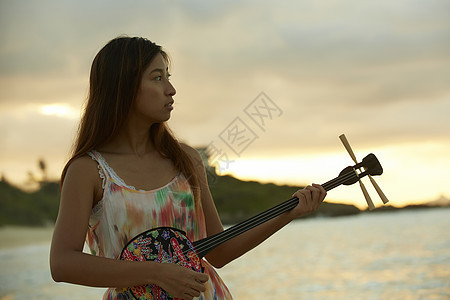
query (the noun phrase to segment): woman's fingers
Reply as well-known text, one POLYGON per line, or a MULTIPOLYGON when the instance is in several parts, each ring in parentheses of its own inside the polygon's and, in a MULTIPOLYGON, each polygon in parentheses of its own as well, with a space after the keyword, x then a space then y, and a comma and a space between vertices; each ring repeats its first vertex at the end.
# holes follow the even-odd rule
POLYGON ((297 216, 298 217, 317 210, 320 205, 323 201, 326 196, 326 191, 321 185, 317 184, 312 184, 303 189, 297 191, 293 196, 299 198, 299 204, 296 208, 297 216))
POLYGON ((327 192, 323 187, 322 185, 316 184, 311 184, 315 187, 319 189, 320 195, 320 200, 322 203, 325 198, 327 194, 327 192))
POLYGON ((317 209, 320 205, 324 199, 326 195, 326 192, 322 186, 317 184, 312 184, 312 186, 308 186, 306 189, 310 190, 312 194, 313 203, 312 203, 316 208, 317 209))
POLYGON ((174 264, 166 263, 168 264, 164 264, 164 274, 160 274, 164 277, 159 285, 170 294, 171 294, 178 298, 185 299, 191 299, 195 297, 199 297, 206 289, 205 283, 209 280, 209 276, 203 273, 199 273, 187 268, 174 264))
POLYGON ((185 293, 183 299, 192 299, 195 297, 199 297, 203 291, 204 292, 206 289, 205 284, 208 280, 209 277, 205 274, 197 273, 201 275, 206 275, 200 279, 196 279, 196 283, 191 286, 185 293))
MULTIPOLYGON (((192 297, 199 297, 203 291, 204 292, 206 290, 205 283, 208 281, 209 277, 208 275, 201 273, 195 273, 194 276, 193 281, 191 281, 191 284, 189 288, 187 288, 186 295, 192 297)), ((192 298, 187 298, 190 299, 192 298)))

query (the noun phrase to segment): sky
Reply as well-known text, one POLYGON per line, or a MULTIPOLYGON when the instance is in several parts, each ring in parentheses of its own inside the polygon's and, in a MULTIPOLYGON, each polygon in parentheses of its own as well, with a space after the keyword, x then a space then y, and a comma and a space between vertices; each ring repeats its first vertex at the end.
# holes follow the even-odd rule
MULTIPOLYGON (((163 46, 172 58, 172 82, 177 90, 170 126, 180 140, 194 147, 207 147, 220 174, 231 174, 242 179, 302 186, 312 182, 323 183, 337 176, 344 167, 354 164, 338 138, 342 134, 346 135, 359 161, 370 152, 376 154, 384 169, 384 174, 374 178, 395 207, 419 203, 450 196, 450 2, 445 0, 355 1, 351 0, 297 1, 176 1, 12 1, 0 0, 0 172, 8 181, 25 186, 30 172, 39 177, 38 159, 45 161, 49 178, 57 179, 69 155, 87 93, 89 70, 94 56, 108 41, 120 35, 143 36, 163 46)), ((329 192, 329 201, 353 204, 364 209, 366 205, 358 185, 337 188, 329 192)), ((367 178, 363 180, 377 207, 382 204, 367 178)))

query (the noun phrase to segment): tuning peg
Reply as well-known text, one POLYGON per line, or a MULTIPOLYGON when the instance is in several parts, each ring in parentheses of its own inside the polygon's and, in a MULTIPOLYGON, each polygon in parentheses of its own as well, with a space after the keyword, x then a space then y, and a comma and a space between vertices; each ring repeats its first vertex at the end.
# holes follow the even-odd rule
POLYGON ((352 159, 355 163, 358 163, 355 155, 345 135, 346 134, 341 134, 339 137, 344 146, 352 159))
POLYGON ((368 205, 369 209, 370 210, 376 209, 371 198, 368 193, 368 192, 363 183, 360 179, 359 181, 360 187, 362 191, 368 205))
MULTIPOLYGON (((344 133, 342 135, 338 136, 349 154, 353 161, 357 164, 358 162, 354 153, 344 133)), ((361 180, 359 180, 360 186, 367 203, 368 204, 369 210, 373 210, 375 207, 367 191, 367 190, 361 180)), ((369 175, 371 182, 374 186, 381 198, 382 198, 383 202, 386 200, 388 201, 386 197, 378 186, 373 178, 369 175), (382 193, 383 197, 381 195, 382 193)))
POLYGON ((383 192, 371 175, 368 175, 369 178, 372 184, 377 192, 379 196, 382 200, 384 204, 388 203, 389 201, 388 199, 383 192))

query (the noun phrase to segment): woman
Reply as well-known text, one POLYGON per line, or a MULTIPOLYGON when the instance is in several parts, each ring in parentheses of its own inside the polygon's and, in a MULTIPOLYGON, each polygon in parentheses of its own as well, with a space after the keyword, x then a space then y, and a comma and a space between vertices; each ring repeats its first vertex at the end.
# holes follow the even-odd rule
POLYGON ((255 247, 292 220, 317 209, 327 193, 322 187, 314 184, 294 193, 300 199, 297 207, 223 244, 210 252, 202 262, 204 273, 199 273, 175 264, 162 264, 150 261, 136 262, 118 260, 121 250, 132 237, 151 228, 166 226, 174 227, 185 231, 189 239, 193 241, 221 232, 223 228, 209 190, 203 165, 196 150, 176 140, 166 124, 173 109, 175 90, 169 80, 168 57, 161 47, 143 38, 118 37, 109 42, 96 56, 91 67, 89 96, 74 147, 73 155, 64 168, 61 179, 61 203, 53 237, 50 258, 51 271, 54 280, 96 287, 109 287, 103 299, 127 299, 120 288, 152 284, 160 287, 175 297, 189 299, 199 296, 203 299, 231 299, 231 294, 212 266, 219 268, 255 247), (93 255, 82 252, 85 239, 93 255))

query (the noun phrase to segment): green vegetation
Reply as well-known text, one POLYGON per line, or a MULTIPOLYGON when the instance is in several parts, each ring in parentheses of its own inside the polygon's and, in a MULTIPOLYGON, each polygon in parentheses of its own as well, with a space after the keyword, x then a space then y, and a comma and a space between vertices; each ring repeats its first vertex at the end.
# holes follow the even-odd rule
MULTIPOLYGON (((212 172, 208 172, 208 179, 213 197, 222 220, 224 224, 234 224, 247 219, 290 198, 299 187, 284 185, 277 185, 270 183, 264 184, 253 181, 242 181, 230 176, 219 176, 212 172)), ((33 226, 40 226, 51 225, 56 221, 59 205, 59 183, 44 180, 38 181, 39 187, 35 192, 27 192, 10 184, 3 178, 0 182, 0 226, 10 225, 33 226)), ((351 215, 362 213, 356 206, 324 202, 316 212, 304 217, 331 217, 351 215)), ((391 206, 379 207, 375 212, 395 211, 399 208, 391 206)), ((410 205, 403 209, 428 208, 428 205, 410 205)))
MULTIPOLYGON (((264 184, 253 181, 242 181, 230 176, 220 176, 216 174, 214 167, 208 166, 208 156, 204 155, 204 163, 207 171, 209 186, 221 218, 224 224, 234 224, 245 220, 286 200, 290 199, 292 194, 300 187, 284 185, 277 185, 270 183, 264 184)), ((41 173, 39 177, 29 172, 30 183, 39 187, 33 192, 27 192, 10 184, 3 176, 0 180, 0 226, 8 225, 39 226, 51 225, 56 221, 59 205, 59 183, 48 181, 46 163, 39 159, 38 164, 41 173)), ((350 215, 362 213, 356 206, 324 202, 316 212, 304 217, 330 217, 350 215)), ((375 210, 381 212, 397 210, 397 207, 385 206, 375 210)), ((408 206, 405 208, 426 208, 431 206, 425 205, 408 206)))
MULTIPOLYGON (((300 187, 284 185, 276 185, 271 183, 263 184, 253 181, 241 181, 231 176, 218 176, 210 175, 208 178, 210 185, 211 192, 222 220, 226 224, 231 224, 239 222, 249 218, 286 200, 290 199, 292 194, 300 187)), ((356 206, 331 203, 324 202, 316 212, 306 217, 325 216, 337 216, 350 215, 360 213, 360 210, 356 206)))
POLYGON ((56 220, 59 204, 59 184, 55 182, 41 182, 38 190, 34 192, 26 192, 10 184, 5 179, 0 182, 0 226, 7 225, 45 226, 43 225, 52 224, 56 220))

